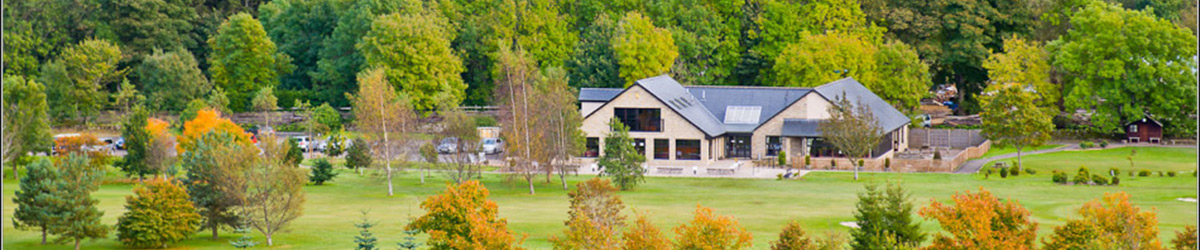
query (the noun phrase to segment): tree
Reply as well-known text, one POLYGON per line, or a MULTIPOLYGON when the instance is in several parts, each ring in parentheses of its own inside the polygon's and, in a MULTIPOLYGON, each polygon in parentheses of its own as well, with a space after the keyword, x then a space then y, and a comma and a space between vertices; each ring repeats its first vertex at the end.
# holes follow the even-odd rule
POLYGON ((1028 210, 1012 199, 1002 202, 989 192, 981 188, 979 192, 974 194, 968 191, 964 194, 956 194, 952 197, 955 203, 951 206, 943 204, 935 200, 931 200, 931 204, 921 209, 919 214, 928 219, 937 220, 944 231, 950 235, 940 234, 936 235, 928 249, 973 249, 977 248, 994 249, 1034 249, 1037 227, 1037 223, 1033 221, 1028 210))
POLYGON ((918 107, 919 99, 926 94, 930 84, 927 65, 921 62, 915 51, 902 42, 894 41, 877 45, 864 36, 831 32, 826 34, 806 36, 804 40, 786 47, 775 60, 772 71, 774 81, 766 84, 781 86, 812 87, 847 77, 853 77, 863 83, 870 90, 900 110, 912 110, 918 107))
POLYGON ((212 233, 212 239, 217 240, 218 230, 224 227, 237 228, 241 222, 234 210, 243 203, 245 192, 243 186, 245 182, 241 174, 257 162, 260 150, 251 144, 242 142, 237 133, 221 130, 211 130, 193 140, 180 155, 181 166, 186 170, 186 178, 184 182, 191 200, 203 219, 200 230, 210 229, 212 233))
POLYGON ((367 217, 368 211, 364 210, 362 213, 362 221, 359 223, 355 223, 354 226, 360 229, 359 235, 355 236, 356 250, 375 250, 377 240, 375 236, 370 232, 370 228, 374 227, 377 223, 369 221, 367 217))
POLYGON ((814 249, 817 247, 808 236, 799 223, 795 221, 792 221, 785 225, 783 229, 780 233, 777 241, 771 243, 771 250, 805 250, 814 249))
POLYGON ((569 73, 570 87, 620 87, 623 81, 619 73, 619 67, 612 43, 616 28, 616 23, 608 14, 600 14, 590 26, 580 34, 580 40, 575 46, 573 55, 566 60, 565 67, 569 73))
POLYGON ((789 45, 799 43, 805 40, 805 36, 835 33, 860 37, 877 45, 884 29, 874 26, 867 18, 858 1, 836 1, 823 0, 803 2, 783 1, 767 1, 747 3, 747 18, 742 39, 743 46, 748 49, 743 55, 737 69, 743 76, 749 80, 748 85, 766 85, 775 82, 774 64, 789 45))
POLYGON ((230 101, 226 93, 223 88, 219 87, 215 87, 209 94, 206 100, 204 100, 205 104, 209 108, 216 110, 222 113, 228 114, 232 114, 233 112, 230 108, 230 101))
POLYGON ((1156 18, 1148 13, 1128 10, 1097 1, 1088 4, 1070 16, 1071 29, 1057 40, 1047 45, 1053 56, 1053 64, 1062 69, 1067 76, 1065 80, 1065 106, 1069 109, 1094 109, 1089 121, 1097 132, 1110 133, 1120 132, 1126 122, 1141 119, 1150 114, 1165 124, 1166 134, 1185 136, 1191 136, 1196 128, 1196 121, 1189 116, 1194 114, 1197 83, 1193 71, 1198 65, 1195 59, 1197 40, 1187 29, 1175 26, 1168 21, 1156 18))
POLYGON ((240 13, 231 16, 221 24, 215 36, 209 38, 208 43, 212 50, 208 58, 210 66, 208 70, 214 85, 232 92, 230 100, 230 108, 234 111, 240 112, 250 110, 251 106, 251 96, 256 90, 277 85, 281 76, 291 73, 294 68, 290 63, 291 59, 285 54, 277 52, 276 46, 267 35, 260 22, 250 15, 245 13, 240 13))
POLYGON ((1171 242, 1173 246, 1173 249, 1180 250, 1187 250, 1189 249, 1193 250, 1197 249, 1197 236, 1198 238, 1197 227, 1194 225, 1186 225, 1183 231, 1177 231, 1175 238, 1171 242))
MULTIPOLYGON (((456 138, 454 149, 449 156, 449 162, 439 165, 444 169, 440 171, 456 184, 460 184, 467 180, 480 176, 481 166, 475 163, 473 159, 478 156, 480 145, 479 133, 476 128, 475 120, 469 116, 460 108, 452 108, 442 112, 443 120, 441 136, 447 138, 451 137, 456 138)), ((421 173, 421 180, 424 184, 424 177, 425 173, 421 173)), ((436 157, 433 163, 437 163, 436 157)))
POLYGON ((426 14, 388 14, 375 20, 370 31, 363 38, 357 49, 364 57, 366 67, 382 69, 393 86, 408 97, 413 110, 420 111, 424 113, 444 105, 456 105, 466 97, 463 90, 467 88, 460 75, 464 70, 461 60, 455 55, 449 45, 454 36, 446 28, 443 20, 437 16, 426 14))
POLYGON ((159 48, 172 50, 196 47, 198 42, 192 34, 194 28, 193 24, 199 17, 196 11, 196 2, 181 0, 108 0, 98 1, 100 10, 96 15, 99 22, 106 25, 103 33, 111 34, 115 39, 136 62, 150 55, 155 49, 159 48))
POLYGON ((274 94, 273 87, 269 86, 258 90, 251 101, 251 109, 261 114, 263 119, 264 125, 269 127, 272 114, 270 113, 280 108, 277 106, 278 99, 274 94))
POLYGON ((130 112, 130 111, 134 105, 142 105, 145 101, 145 96, 141 94, 137 89, 127 78, 123 78, 121 82, 117 87, 117 91, 112 93, 111 96, 112 101, 110 107, 116 111, 122 113, 122 114, 130 112))
MULTIPOLYGON (((1161 242, 1157 239, 1158 230, 1156 214, 1152 211, 1142 211, 1129 202, 1129 195, 1123 192, 1116 193, 1106 193, 1102 201, 1093 200, 1085 203, 1078 212, 1082 217, 1079 221, 1091 227, 1094 237, 1081 242, 1090 242, 1098 245, 1102 248, 1117 249, 1156 249, 1161 248, 1161 242)), ((1057 228, 1055 236, 1059 235, 1057 228)))
MULTIPOLYGON (((343 14, 339 15, 336 25, 329 37, 324 40, 324 45, 318 53, 317 68, 312 75, 314 83, 313 89, 317 91, 335 106, 345 106, 349 103, 345 94, 355 92, 358 88, 356 81, 356 75, 365 70, 363 56, 355 47, 369 31, 374 20, 381 15, 393 13, 404 13, 411 14, 423 10, 421 2, 412 0, 396 1, 366 0, 352 0, 343 14)), ((297 58, 298 62, 305 59, 297 58)))
POLYGON ((496 77, 494 98, 499 104, 499 125, 507 129, 501 130, 501 137, 505 139, 505 147, 510 152, 509 157, 513 158, 506 167, 505 171, 510 173, 509 178, 523 178, 527 183, 531 194, 535 193, 533 181, 541 169, 535 164, 545 151, 535 149, 544 148, 541 141, 534 138, 539 138, 537 133, 545 131, 533 129, 534 124, 540 124, 542 117, 538 117, 535 111, 531 111, 530 102, 534 103, 533 109, 538 109, 536 102, 530 100, 531 96, 530 92, 536 91, 537 77, 536 64, 526 52, 518 46, 510 48, 507 43, 500 43, 501 48, 499 52, 497 69, 500 73, 496 77))
POLYGON ((20 76, 5 75, 3 81, 3 153, 2 162, 6 165, 12 165, 14 179, 18 179, 17 166, 23 165, 16 161, 30 152, 49 151, 52 146, 47 139, 51 138, 46 97, 43 86, 37 82, 20 76))
POLYGON ((624 242, 620 249, 625 250, 646 250, 671 249, 671 243, 662 233, 650 220, 646 214, 638 214, 636 221, 632 228, 631 228, 621 235, 624 242))
POLYGON ((1055 227, 1053 234, 1049 235, 1043 239, 1043 245, 1048 249, 1102 249, 1097 239, 1099 236, 1098 228, 1092 223, 1080 220, 1072 220, 1061 226, 1055 227))
POLYGON ((1035 147, 1047 142, 1054 127, 1052 120, 1055 113, 1049 109, 1036 106, 1036 96, 1027 90, 1026 85, 1015 83, 994 84, 980 99, 983 107, 980 118, 983 123, 982 133, 1001 145, 1009 145, 1017 149, 1017 165, 1023 170, 1021 162, 1021 152, 1026 147, 1035 147))
POLYGON ((647 2, 646 13, 656 25, 670 30, 679 54, 671 71, 674 78, 682 82, 701 85, 734 84, 740 82, 735 78, 729 78, 741 58, 741 35, 745 1, 715 2, 684 0, 672 0, 647 2))
POLYGON ((108 235, 109 227, 99 221, 104 213, 97 208, 98 200, 92 197, 91 193, 99 189, 100 182, 104 172, 101 167, 92 165, 86 155, 73 153, 63 159, 58 167, 63 181, 59 182, 57 198, 60 206, 55 208, 54 215, 48 229, 49 233, 59 236, 58 242, 74 241, 75 250, 79 250, 81 241, 85 239, 93 239, 104 238, 108 235))
POLYGON ((100 168, 110 163, 111 156, 107 150, 90 150, 104 145, 94 134, 86 133, 77 135, 60 137, 54 139, 54 143, 55 147, 54 154, 61 157, 65 157, 73 154, 77 154, 87 156, 89 167, 100 168))
POLYGON ((604 152, 597 161, 599 166, 603 169, 603 175, 610 176, 621 190, 631 190, 640 182, 644 182, 644 175, 647 170, 640 165, 645 162, 645 157, 637 152, 633 145, 633 139, 628 135, 629 127, 623 124, 618 119, 614 118, 608 122, 613 131, 608 134, 604 140, 604 152))
POLYGON ((101 109, 108 101, 107 86, 119 79, 124 75, 125 70, 118 70, 118 63, 121 58, 121 51, 119 47, 103 40, 88 39, 64 50, 51 63, 43 65, 39 82, 45 83, 47 87, 47 98, 52 116, 57 119, 81 119, 85 123, 101 109))
POLYGON ((535 103, 537 116, 542 118, 547 129, 543 130, 539 138, 547 148, 543 154, 544 161, 549 165, 546 169, 557 173, 564 190, 568 189, 567 183, 565 179, 567 175, 578 170, 578 166, 571 162, 585 150, 586 137, 581 128, 583 116, 579 114, 579 110, 575 105, 577 95, 569 85, 566 72, 559 67, 544 69, 537 95, 542 98, 537 98, 535 103))
POLYGON ((13 202, 16 207, 12 215, 14 229, 25 230, 36 228, 41 231, 41 244, 45 245, 50 226, 58 216, 57 212, 61 209, 61 198, 59 191, 62 186, 63 179, 57 167, 52 164, 49 159, 40 159, 26 166, 26 175, 20 178, 19 189, 15 191, 13 202))
POLYGON ((818 129, 827 141, 847 156, 854 170, 854 179, 858 180, 858 171, 862 166, 855 164, 859 159, 869 157, 874 147, 878 145, 883 135, 877 119, 869 108, 859 101, 852 104, 843 92, 840 98, 835 96, 833 105, 829 106, 828 111, 830 118, 820 122, 818 129))
POLYGON ((739 225, 738 221, 732 217, 720 216, 713 215, 713 209, 697 205, 694 218, 689 224, 680 225, 673 230, 676 234, 675 249, 729 249, 729 250, 749 248, 751 245, 752 235, 739 225))
POLYGON ((167 176, 174 176, 174 167, 177 160, 177 147, 176 138, 168 132, 169 122, 154 118, 148 118, 145 129, 150 137, 149 146, 144 159, 146 166, 153 172, 159 173, 165 181, 167 176))
POLYGON ((302 163, 305 157, 303 151, 298 145, 297 139, 293 138, 286 138, 282 146, 283 154, 283 163, 290 166, 297 167, 302 163))
POLYGON ((153 150, 151 142, 154 139, 147 129, 149 117, 149 111, 140 106, 134 108, 133 112, 127 115, 126 119, 122 124, 122 131, 121 135, 125 140, 125 146, 126 154, 118 166, 126 176, 137 176, 140 182, 147 175, 152 175, 156 173, 147 163, 147 158, 149 158, 150 151, 153 150))
POLYGON ((284 145, 274 138, 273 134, 265 134, 259 144, 263 152, 256 166, 245 170, 241 173, 245 181, 245 192, 238 216, 246 219, 246 225, 264 234, 268 246, 273 245, 273 236, 287 227, 290 223, 301 215, 306 197, 302 188, 307 183, 308 179, 304 169, 298 168, 286 162, 286 155, 284 145))
POLYGON ((675 60, 679 55, 670 31, 662 28, 655 27, 648 18, 635 11, 627 13, 619 22, 611 43, 617 59, 620 70, 619 74, 625 81, 624 87, 630 86, 637 80, 666 73, 671 69, 675 60))
MULTIPOLYGON (((295 90, 316 91, 316 85, 313 78, 318 69, 319 53, 328 46, 330 38, 337 26, 337 22, 354 1, 348 0, 331 0, 309 1, 283 0, 285 1, 272 1, 263 5, 259 9, 259 17, 266 32, 276 44, 279 52, 286 54, 292 59, 296 68, 292 73, 281 76, 280 89, 295 90)), ((314 97, 327 101, 331 95, 314 97)))
POLYGON ((323 158, 319 158, 315 160, 314 165, 309 176, 309 180, 317 185, 323 185, 324 182, 330 181, 339 174, 334 171, 333 166, 327 159, 323 158))
POLYGON ((363 168, 368 168, 372 165, 372 161, 370 148, 367 142, 360 138, 355 138, 347 150, 347 155, 345 158, 345 166, 350 169, 356 169, 361 176, 363 168))
POLYGON ((343 128, 341 114, 327 103, 325 103, 312 109, 311 119, 325 131, 341 131, 343 128))
POLYGON ((430 196, 421 203, 421 208, 428 212, 413 221, 404 228, 408 230, 419 230, 430 235, 428 242, 429 247, 435 250, 458 249, 523 249, 519 247, 520 241, 515 240, 507 228, 507 220, 497 217, 498 208, 495 202, 488 200, 489 191, 478 181, 471 180, 457 185, 447 184, 447 188, 442 194, 430 196))
POLYGON ((1061 98, 1060 87, 1050 81, 1050 75, 1049 54, 1039 43, 1018 38, 1014 36, 1005 40, 1004 47, 1004 53, 993 53, 981 65, 988 70, 988 76, 992 85, 999 84, 1016 83, 1031 89, 1036 93, 1036 106, 1057 111, 1057 105, 1061 98))
POLYGON ((894 246, 916 247, 924 241, 926 235, 920 231, 920 224, 912 221, 912 213, 913 207, 908 194, 901 185, 888 183, 886 190, 880 190, 876 185, 870 184, 866 185, 866 193, 860 193, 855 213, 856 222, 859 227, 851 229, 851 247, 855 249, 889 249, 894 246))
POLYGON ((888 101, 899 110, 906 111, 914 110, 919 107, 919 102, 929 90, 932 84, 929 65, 922 61, 917 52, 912 46, 896 40, 891 40, 879 46, 876 56, 876 70, 879 75, 878 84, 868 83, 867 87, 882 98, 888 101))
POLYGON ((174 180, 152 180, 134 188, 135 196, 126 196, 126 207, 127 212, 118 218, 117 231, 117 237, 124 244, 129 246, 152 247, 160 247, 165 248, 169 243, 173 243, 186 238, 195 232, 196 226, 201 222, 201 217, 191 203, 184 187, 174 180))
POLYGON ((249 135, 239 126, 235 124, 229 119, 220 117, 220 112, 210 109, 206 109, 198 111, 195 118, 184 123, 182 135, 178 137, 178 148, 180 152, 185 153, 195 147, 196 141, 210 132, 218 132, 227 134, 232 137, 235 143, 245 146, 252 146, 250 140, 249 135))
MULTIPOLYGON (((376 68, 359 74, 359 94, 350 98, 354 106, 354 112, 359 130, 374 142, 373 151, 377 157, 384 159, 388 185, 388 196, 393 194, 391 161, 396 158, 407 159, 407 154, 398 149, 407 141, 409 129, 414 126, 415 116, 405 96, 397 94, 388 83, 384 69, 376 68)), ((354 145, 367 145, 355 142, 354 145)))
POLYGON ((608 180, 597 178, 593 178, 583 182, 578 183, 576 190, 568 192, 570 203, 568 220, 563 223, 567 225, 563 238, 552 236, 550 241, 554 244, 555 249, 619 249, 622 243, 617 234, 625 224, 625 217, 620 213, 625 207, 619 196, 614 193, 618 190, 611 186, 608 180))

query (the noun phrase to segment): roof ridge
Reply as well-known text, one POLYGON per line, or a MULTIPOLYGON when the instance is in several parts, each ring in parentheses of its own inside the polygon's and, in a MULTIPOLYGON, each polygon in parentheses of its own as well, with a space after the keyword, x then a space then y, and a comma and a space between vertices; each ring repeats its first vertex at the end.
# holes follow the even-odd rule
POLYGON ((688 88, 696 87, 699 88, 711 88, 734 89, 771 89, 794 90, 812 90, 812 87, 795 87, 773 86, 753 86, 731 85, 682 85, 683 87, 688 88))

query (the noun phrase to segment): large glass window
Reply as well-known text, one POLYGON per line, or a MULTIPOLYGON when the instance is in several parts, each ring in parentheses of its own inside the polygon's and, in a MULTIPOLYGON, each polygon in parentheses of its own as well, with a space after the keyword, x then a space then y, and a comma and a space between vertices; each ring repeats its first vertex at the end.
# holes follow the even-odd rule
POLYGON ((675 150, 677 160, 697 160, 701 159, 700 154, 700 140, 676 140, 675 143, 676 152, 675 150))
POLYGON ((614 116, 618 118, 621 122, 630 128, 630 131, 657 132, 662 132, 660 113, 661 115, 660 109, 653 108, 651 109, 624 108, 614 108, 614 116))
POLYGON ((584 153, 583 157, 598 157, 599 153, 599 138, 595 137, 587 137, 586 140, 586 149, 584 153))
POLYGON ((654 139, 654 154, 653 158, 660 160, 669 160, 670 155, 669 144, 669 139, 654 139))
POLYGON ((644 156, 645 154, 645 139, 634 139, 633 145, 636 150, 639 154, 644 156))
POLYGON ((777 136, 767 136, 767 147, 766 156, 777 156, 782 148, 781 137, 777 136))

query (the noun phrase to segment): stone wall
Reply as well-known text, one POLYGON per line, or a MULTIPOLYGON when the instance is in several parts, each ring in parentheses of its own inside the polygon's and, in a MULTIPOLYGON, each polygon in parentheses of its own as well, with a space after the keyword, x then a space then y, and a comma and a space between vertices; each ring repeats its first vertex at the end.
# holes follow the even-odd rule
POLYGON ((987 139, 980 134, 980 130, 954 129, 912 129, 909 133, 909 147, 914 148, 938 147, 945 148, 965 148, 979 145, 987 139))
MULTIPOLYGON (((959 166, 971 159, 980 157, 990 149, 991 144, 991 140, 985 140, 978 145, 967 147, 962 150, 958 150, 956 154, 952 156, 945 156, 942 160, 926 159, 902 159, 885 157, 876 159, 863 159, 864 166, 863 171, 888 171, 911 172, 953 172, 959 166), (890 168, 885 169, 885 162, 890 160, 890 168)), ((831 170, 852 170, 851 165, 849 160, 845 158, 811 158, 812 166, 804 169, 831 170), (836 167, 831 163, 836 161, 836 167)), ((803 157, 792 162, 797 167, 803 167, 803 157)))

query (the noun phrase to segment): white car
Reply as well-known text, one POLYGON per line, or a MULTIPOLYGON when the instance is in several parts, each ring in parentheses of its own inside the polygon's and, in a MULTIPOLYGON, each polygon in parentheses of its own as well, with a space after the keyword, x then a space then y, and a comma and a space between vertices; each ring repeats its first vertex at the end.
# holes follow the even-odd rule
POLYGON ((458 138, 454 137, 447 137, 449 138, 444 138, 436 148, 439 154, 440 153, 446 154, 451 153, 457 153, 458 149, 458 138))
POLYGON ((499 138, 486 138, 481 141, 481 149, 483 153, 490 154, 494 154, 499 153, 503 151, 504 142, 499 138))
MULTIPOLYGON (((322 152, 326 152, 326 151, 330 145, 331 139, 335 136, 328 136, 324 140, 317 142, 316 146, 314 147, 316 151, 322 152)), ((345 136, 337 135, 342 150, 347 150, 352 143, 353 140, 345 136)))
POLYGON ((295 136, 297 137, 292 137, 292 139, 296 140, 297 144, 298 147, 303 151, 308 152, 310 143, 314 143, 310 137, 306 136, 295 136))

